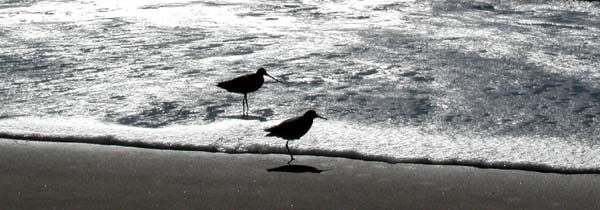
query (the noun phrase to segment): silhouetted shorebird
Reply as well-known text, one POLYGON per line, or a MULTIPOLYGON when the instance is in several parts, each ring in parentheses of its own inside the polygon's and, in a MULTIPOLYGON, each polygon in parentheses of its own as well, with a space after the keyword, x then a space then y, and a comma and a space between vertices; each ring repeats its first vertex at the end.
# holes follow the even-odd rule
POLYGON ((231 80, 218 83, 217 86, 231 92, 245 94, 242 102, 243 106, 243 112, 242 116, 246 116, 249 109, 247 98, 247 94, 255 91, 259 89, 263 85, 264 81, 263 76, 268 76, 276 81, 281 82, 268 74, 264 68, 259 68, 256 73, 244 75, 231 80))
POLYGON ((265 136, 274 136, 282 138, 286 140, 286 148, 292 159, 287 163, 290 164, 294 160, 295 160, 289 148, 288 144, 290 140, 294 140, 298 139, 307 133, 311 127, 314 119, 319 118, 327 120, 326 118, 320 116, 313 110, 308 110, 304 115, 288 119, 284 121, 277 125, 264 130, 270 133, 265 136))

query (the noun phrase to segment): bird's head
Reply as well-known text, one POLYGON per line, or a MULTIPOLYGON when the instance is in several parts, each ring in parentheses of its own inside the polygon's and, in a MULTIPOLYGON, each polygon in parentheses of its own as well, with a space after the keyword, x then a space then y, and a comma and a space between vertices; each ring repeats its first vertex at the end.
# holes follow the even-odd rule
POLYGON ((268 75, 265 69, 261 67, 261 68, 258 69, 256 73, 256 74, 261 75, 268 75))
POLYGON ((309 119, 319 118, 327 120, 328 119, 321 116, 320 116, 315 112, 317 111, 311 110, 310 110, 308 111, 304 114, 304 117, 311 118, 309 119))
POLYGON ((278 82, 282 82, 278 80, 273 77, 267 73, 265 69, 261 67, 261 68, 258 69, 256 73, 258 75, 263 76, 267 76, 278 82))

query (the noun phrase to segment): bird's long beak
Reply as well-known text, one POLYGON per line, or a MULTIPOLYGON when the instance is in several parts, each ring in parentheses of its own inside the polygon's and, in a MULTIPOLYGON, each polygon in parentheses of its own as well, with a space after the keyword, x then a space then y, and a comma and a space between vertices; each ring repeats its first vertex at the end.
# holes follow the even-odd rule
POLYGON ((269 77, 278 82, 283 83, 283 82, 266 73, 264 74, 269 77))
POLYGON ((328 120, 328 119, 318 115, 316 117, 326 120, 328 120))

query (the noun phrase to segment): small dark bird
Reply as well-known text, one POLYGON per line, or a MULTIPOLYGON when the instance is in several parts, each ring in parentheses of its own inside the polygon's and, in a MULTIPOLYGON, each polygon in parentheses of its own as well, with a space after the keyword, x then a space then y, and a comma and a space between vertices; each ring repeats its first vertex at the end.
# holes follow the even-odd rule
POLYGON ((263 76, 268 76, 276 81, 281 82, 268 74, 264 68, 259 68, 256 73, 243 75, 228 81, 221 82, 216 85, 230 92, 245 94, 242 102, 243 106, 243 116, 247 116, 247 113, 249 109, 247 98, 247 94, 255 91, 259 89, 263 85, 264 81, 263 76))
POLYGON ((304 115, 288 119, 273 127, 265 129, 265 131, 270 132, 265 136, 274 136, 282 138, 286 140, 286 148, 292 159, 287 163, 290 164, 294 160, 295 160, 289 148, 288 144, 290 140, 294 140, 298 139, 307 133, 311 127, 314 119, 319 118, 327 120, 326 118, 320 116, 313 110, 308 110, 304 115))

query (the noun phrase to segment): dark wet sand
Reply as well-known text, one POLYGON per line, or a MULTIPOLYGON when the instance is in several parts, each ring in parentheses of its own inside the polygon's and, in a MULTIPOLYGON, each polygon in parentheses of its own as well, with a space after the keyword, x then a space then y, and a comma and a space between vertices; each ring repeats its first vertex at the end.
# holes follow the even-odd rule
POLYGON ((170 151, 84 144, 33 142, 0 139, 0 209, 544 209, 600 209, 600 175, 567 175, 510 170, 483 169, 460 166, 442 166, 411 164, 392 164, 336 158, 297 156, 297 163, 328 171, 320 173, 302 173, 270 172, 266 170, 284 165, 289 157, 284 155, 236 155, 186 151, 170 151))

